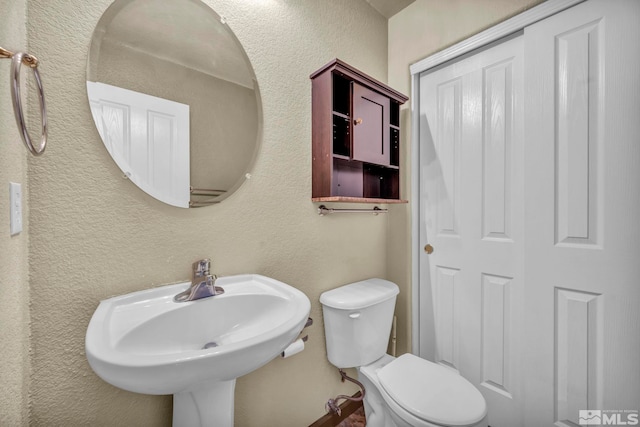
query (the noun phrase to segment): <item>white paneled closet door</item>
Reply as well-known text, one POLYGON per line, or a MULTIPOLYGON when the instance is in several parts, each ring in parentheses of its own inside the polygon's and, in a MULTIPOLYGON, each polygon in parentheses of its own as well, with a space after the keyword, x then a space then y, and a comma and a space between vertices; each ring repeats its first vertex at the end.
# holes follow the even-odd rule
POLYGON ((579 424, 579 410, 640 410, 640 0, 589 0, 525 29, 525 135, 525 295, 527 368, 525 373, 526 395, 526 426, 574 426, 579 424))
POLYGON ((489 413, 485 425, 514 427, 522 424, 522 411, 521 352, 526 342, 523 338, 523 103, 523 41, 521 35, 437 70, 423 74, 420 79, 420 177, 421 247, 431 246, 434 252, 423 251, 420 258, 421 294, 428 294, 421 309, 421 356, 457 371, 471 381, 487 399, 489 413))
POLYGON ((455 370, 473 382, 487 398, 489 414, 484 424, 494 427, 580 426, 580 410, 601 411, 603 423, 626 422, 626 413, 613 414, 605 411, 640 410, 640 47, 640 0, 588 0, 524 28, 524 34, 423 73, 419 78, 420 208, 420 247, 432 246, 433 252, 420 254, 420 355, 455 370))

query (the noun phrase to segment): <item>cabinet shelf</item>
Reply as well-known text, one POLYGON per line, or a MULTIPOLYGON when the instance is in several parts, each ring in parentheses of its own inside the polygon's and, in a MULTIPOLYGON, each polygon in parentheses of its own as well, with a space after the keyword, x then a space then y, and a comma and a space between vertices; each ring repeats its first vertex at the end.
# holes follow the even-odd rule
POLYGON ((405 203, 400 197, 400 107, 409 98, 341 61, 336 59, 311 75, 312 85, 312 200, 326 202, 405 203))
POLYGON ((335 153, 332 155, 334 159, 339 159, 348 161, 351 160, 349 156, 337 154, 335 153))
POLYGON ((369 198, 359 197, 332 196, 331 196, 326 197, 316 197, 312 198, 312 202, 333 202, 356 203, 385 204, 403 204, 408 203, 408 200, 394 199, 369 198))

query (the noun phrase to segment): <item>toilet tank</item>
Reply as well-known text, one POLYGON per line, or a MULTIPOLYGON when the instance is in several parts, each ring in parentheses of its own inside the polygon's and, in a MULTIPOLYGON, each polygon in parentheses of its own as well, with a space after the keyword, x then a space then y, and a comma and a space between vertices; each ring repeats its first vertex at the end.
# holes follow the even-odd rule
POLYGON ((399 292, 398 285, 382 279, 374 278, 339 287, 321 294, 320 299, 323 309, 327 353, 329 361, 338 368, 365 366, 386 354, 394 313, 396 297, 399 292))

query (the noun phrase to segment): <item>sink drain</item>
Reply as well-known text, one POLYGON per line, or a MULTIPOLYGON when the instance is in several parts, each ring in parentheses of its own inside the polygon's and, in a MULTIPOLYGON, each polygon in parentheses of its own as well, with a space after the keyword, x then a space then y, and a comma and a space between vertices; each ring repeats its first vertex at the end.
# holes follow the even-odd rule
POLYGON ((203 347, 203 349, 207 349, 216 347, 219 345, 215 342, 207 342, 203 347))

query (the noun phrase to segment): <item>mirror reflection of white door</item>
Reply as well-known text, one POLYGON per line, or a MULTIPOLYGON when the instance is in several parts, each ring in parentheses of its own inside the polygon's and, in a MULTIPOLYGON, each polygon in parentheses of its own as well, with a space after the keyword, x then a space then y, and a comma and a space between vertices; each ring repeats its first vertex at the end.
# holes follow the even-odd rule
POLYGON ((87 82, 87 90, 93 117, 100 135, 112 157, 128 177, 132 181, 146 192, 159 200, 172 205, 185 208, 189 206, 190 193, 189 106, 184 104, 97 82, 87 82))

